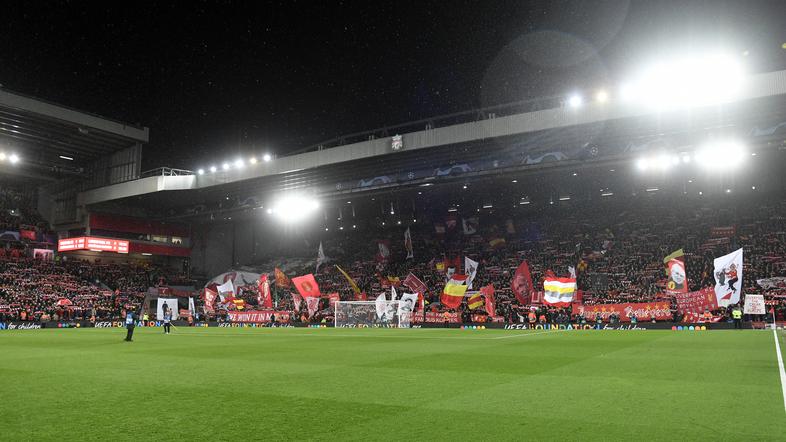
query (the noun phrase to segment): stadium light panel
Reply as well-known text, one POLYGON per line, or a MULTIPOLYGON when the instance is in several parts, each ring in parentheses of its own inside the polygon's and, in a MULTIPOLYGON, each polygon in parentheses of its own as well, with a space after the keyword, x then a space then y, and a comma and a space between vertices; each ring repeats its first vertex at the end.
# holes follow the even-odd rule
POLYGON ((245 165, 244 160, 240 158, 239 158, 235 160, 234 164, 237 169, 242 169, 245 165))
POLYGON ((568 98, 568 104, 573 108, 577 108, 581 106, 583 103, 583 99, 580 95, 576 94, 573 95, 568 98))
POLYGON ((223 171, 224 169, 225 171, 230 169, 230 167, 229 163, 225 163, 227 162, 223 163, 222 167, 223 171))
POLYGON ((564 196, 559 198, 559 201, 567 201, 571 199, 570 196, 564 196))
POLYGON ((215 166, 211 166, 210 168, 210 172, 213 173, 215 173, 217 171, 217 167, 215 166))
POLYGON ((15 164, 19 162, 19 158, 16 153, 12 153, 8 158, 11 164, 15 164))
POLYGON ((602 197, 607 197, 612 196, 615 194, 612 192, 606 192, 601 194, 602 197))
POLYGON ((197 175, 204 175, 205 172, 204 169, 200 169, 202 168, 198 169, 197 173, 199 174, 197 175))
POLYGON ((4 152, 0 152, 0 161, 5 161, 6 159, 6 154, 4 152))
POLYGON ((257 164, 257 162, 258 162, 256 157, 251 157, 249 160, 250 164, 255 165, 253 164, 257 164))
POLYGON ((269 154, 267 153, 263 155, 263 161, 268 162, 272 160, 272 156, 269 154))
POLYGON ((598 103, 605 103, 607 102, 609 97, 607 92, 605 90, 601 90, 596 93, 595 98, 598 103))
POLYGON ((74 158, 69 156, 63 155, 59 155, 59 158, 62 159, 70 161, 73 161, 74 159, 74 158))

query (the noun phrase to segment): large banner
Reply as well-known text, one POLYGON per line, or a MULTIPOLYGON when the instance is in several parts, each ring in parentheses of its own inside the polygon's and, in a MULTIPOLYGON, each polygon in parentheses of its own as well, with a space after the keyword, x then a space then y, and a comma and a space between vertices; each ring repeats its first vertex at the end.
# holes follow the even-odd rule
POLYGON ((271 322, 271 315, 275 315, 276 321, 283 322, 289 322, 291 312, 287 311, 265 310, 251 310, 247 311, 229 311, 228 314, 230 322, 262 323, 271 322))
POLYGON ((672 320, 669 302, 653 302, 651 303, 634 303, 612 304, 603 304, 588 306, 573 304, 573 314, 583 314, 586 318, 588 322, 594 321, 597 314, 600 314, 603 320, 606 322, 613 313, 617 314, 622 322, 630 322, 630 315, 635 314, 638 321, 649 321, 654 314, 656 320, 672 320))
POLYGON ((714 274, 716 282, 715 291, 719 306, 726 306, 739 303, 741 297, 743 276, 743 249, 741 248, 733 252, 714 260, 714 274))
POLYGON ((707 310, 713 310, 718 307, 717 298, 715 294, 715 289, 711 287, 708 287, 697 291, 684 293, 674 293, 677 304, 678 311, 683 314, 690 313, 701 313, 707 310))
POLYGON ((178 302, 177 298, 157 298, 157 308, 156 315, 157 319, 162 320, 164 317, 164 308, 170 311, 173 319, 177 319, 179 310, 178 306, 178 302))
POLYGON ((262 274, 257 282, 258 290, 258 299, 257 299, 259 307, 266 308, 272 308, 273 304, 270 289, 270 285, 267 274, 262 274))

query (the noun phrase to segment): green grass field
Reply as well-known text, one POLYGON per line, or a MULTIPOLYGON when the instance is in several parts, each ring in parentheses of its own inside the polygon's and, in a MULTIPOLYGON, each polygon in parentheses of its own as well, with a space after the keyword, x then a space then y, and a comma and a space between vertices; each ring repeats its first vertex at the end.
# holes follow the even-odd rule
POLYGON ((772 331, 675 332, 671 331, 600 331, 537 332, 496 330, 294 329, 179 329, 165 337, 159 329, 137 329, 134 343, 124 343, 124 329, 86 329, 2 331, 0 340, 0 440, 123 440, 206 439, 212 440, 285 439, 453 439, 468 440, 527 439, 572 440, 585 439, 704 440, 786 440, 786 418, 772 331))

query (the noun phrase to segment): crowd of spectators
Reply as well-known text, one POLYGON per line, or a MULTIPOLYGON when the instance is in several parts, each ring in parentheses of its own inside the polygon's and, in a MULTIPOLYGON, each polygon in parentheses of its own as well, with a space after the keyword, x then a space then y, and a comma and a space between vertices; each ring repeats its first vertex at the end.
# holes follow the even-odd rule
MULTIPOLYGON (((472 214, 472 230, 465 230, 461 215, 424 217, 416 224, 333 233, 316 238, 308 247, 292 248, 288 255, 255 265, 274 280, 273 267, 280 267, 291 276, 313 273, 317 241, 321 241, 328 259, 315 274, 323 294, 338 293, 343 301, 359 298, 335 265, 341 266, 353 279, 369 301, 392 286, 407 292, 400 284, 410 272, 422 280, 429 289, 425 296, 427 310, 448 311, 438 301, 446 279, 446 267, 454 266, 460 274, 466 256, 480 263, 474 287, 494 285, 496 302, 495 320, 518 322, 527 320, 531 308, 551 322, 570 316, 571 311, 518 302, 510 288, 512 276, 522 261, 528 261, 535 290, 540 290, 547 271, 566 277, 570 267, 576 268, 578 285, 584 305, 636 302, 669 302, 673 311, 677 305, 665 292, 666 276, 662 258, 678 249, 683 248, 690 291, 713 285, 713 259, 741 247, 745 250, 743 293, 765 294, 767 306, 774 306, 780 320, 786 306, 786 288, 760 288, 756 279, 786 276, 786 202, 750 199, 724 205, 711 201, 653 199, 610 200, 510 210, 496 209, 472 214), (414 258, 407 259, 403 231, 410 228, 414 258), (390 255, 380 259, 378 241, 389 243, 390 255)), ((50 259, 34 258, 24 245, 0 243, 0 319, 21 320, 119 318, 127 308, 137 309, 149 287, 190 282, 184 275, 145 264, 122 264, 80 261, 61 256, 50 259)), ((273 284, 277 310, 294 310, 291 288, 277 288, 273 284)), ((257 305, 256 287, 245 287, 238 295, 251 309, 257 305)), ((21 199, 5 191, 1 200, 4 214, 21 199)), ((485 315, 485 309, 470 310, 464 301, 457 310, 462 316, 485 315)), ((330 315, 327 300, 323 300, 318 320, 330 315)), ((711 313, 722 318, 729 316, 725 308, 711 313)), ((198 310, 202 310, 202 299, 197 297, 198 310)))

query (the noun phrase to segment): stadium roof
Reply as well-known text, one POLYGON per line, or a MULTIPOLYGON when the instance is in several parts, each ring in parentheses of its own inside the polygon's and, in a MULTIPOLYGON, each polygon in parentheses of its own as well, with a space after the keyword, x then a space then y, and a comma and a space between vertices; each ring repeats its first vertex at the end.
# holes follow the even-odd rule
POLYGON ((75 168, 82 167, 92 161, 131 146, 147 143, 149 138, 149 128, 135 126, 50 103, 3 89, 0 93, 0 149, 8 155, 15 153, 21 158, 19 169, 51 169, 56 167, 75 168))

